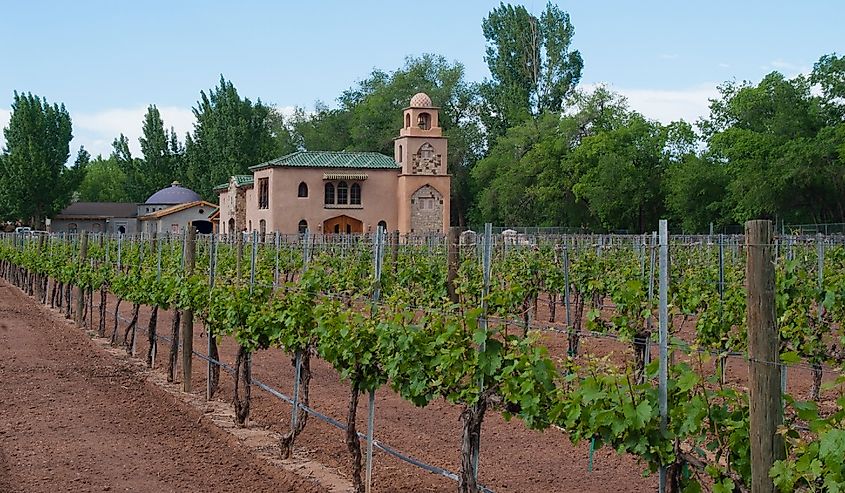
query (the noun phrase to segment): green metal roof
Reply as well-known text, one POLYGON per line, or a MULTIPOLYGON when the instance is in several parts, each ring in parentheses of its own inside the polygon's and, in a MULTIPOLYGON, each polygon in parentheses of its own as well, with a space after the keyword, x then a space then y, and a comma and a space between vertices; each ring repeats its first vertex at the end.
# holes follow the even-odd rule
POLYGON ((332 168, 379 169, 399 169, 400 165, 391 157, 378 153, 370 152, 300 151, 248 168, 253 171, 273 167, 307 167, 332 168))
MULTIPOLYGON (((236 187, 239 187, 247 185, 254 185, 254 177, 251 175, 234 175, 233 177, 235 180, 236 187)), ((229 187, 229 182, 213 187, 212 191, 224 190, 229 187)))
POLYGON ((254 183, 254 179, 253 175, 234 175, 235 182, 238 187, 246 185, 251 185, 254 183))

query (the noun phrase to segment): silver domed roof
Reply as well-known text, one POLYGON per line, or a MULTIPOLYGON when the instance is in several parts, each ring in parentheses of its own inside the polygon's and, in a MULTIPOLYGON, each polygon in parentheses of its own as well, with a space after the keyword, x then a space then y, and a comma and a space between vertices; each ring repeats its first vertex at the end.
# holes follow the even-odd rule
POLYGON ((173 182, 170 186, 162 189, 156 192, 147 199, 145 203, 148 204, 174 205, 192 202, 201 200, 201 196, 192 190, 181 186, 178 182, 173 182))

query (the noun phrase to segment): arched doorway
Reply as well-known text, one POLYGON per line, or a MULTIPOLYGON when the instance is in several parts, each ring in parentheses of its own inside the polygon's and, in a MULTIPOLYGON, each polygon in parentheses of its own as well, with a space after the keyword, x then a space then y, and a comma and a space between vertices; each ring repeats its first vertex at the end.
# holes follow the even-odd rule
POLYGON ((363 224, 360 220, 344 215, 340 215, 324 221, 323 226, 323 232, 327 234, 354 234, 363 232, 363 224))
POLYGON ((205 220, 196 220, 191 223, 199 234, 211 234, 213 230, 212 222, 205 220))

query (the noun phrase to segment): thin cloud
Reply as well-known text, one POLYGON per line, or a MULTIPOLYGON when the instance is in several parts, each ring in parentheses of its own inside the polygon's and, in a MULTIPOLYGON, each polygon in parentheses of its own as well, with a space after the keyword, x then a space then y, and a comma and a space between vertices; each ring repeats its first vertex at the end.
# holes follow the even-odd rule
MULTIPOLYGON (((132 108, 112 108, 92 113, 84 112, 73 113, 71 117, 73 121, 74 139, 71 144, 73 150, 83 145, 94 156, 101 154, 105 157, 112 152, 112 141, 122 133, 129 139, 130 150, 134 155, 140 155, 140 148, 139 139, 142 134, 143 119, 147 109, 146 105, 132 108)), ((163 106, 158 108, 166 129, 173 127, 179 137, 180 141, 184 140, 184 135, 192 129, 195 119, 191 109, 182 107, 163 106)))
POLYGON ((674 90, 618 88, 608 84, 609 88, 625 97, 630 107, 647 117, 665 124, 682 119, 688 122, 693 123, 701 117, 709 117, 709 99, 716 98, 718 94, 716 83, 703 83, 691 87, 674 90))
POLYGON ((680 57, 676 54, 670 54, 664 53, 659 55, 659 58, 665 60, 672 60, 677 59, 680 57))
POLYGON ((777 59, 772 61, 767 65, 760 67, 767 72, 774 71, 780 72, 787 77, 791 78, 801 74, 806 74, 811 72, 811 67, 803 64, 798 64, 779 59, 777 59))

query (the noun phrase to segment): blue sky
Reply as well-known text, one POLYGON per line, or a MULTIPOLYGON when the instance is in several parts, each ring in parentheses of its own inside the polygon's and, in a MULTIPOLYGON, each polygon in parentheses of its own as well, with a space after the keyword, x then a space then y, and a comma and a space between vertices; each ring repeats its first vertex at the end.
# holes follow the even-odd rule
MULTIPOLYGON (((391 2, 379 1, 218 2, 180 1, 0 1, 0 125, 7 125, 13 90, 33 92, 53 102, 65 102, 74 122, 72 153, 82 144, 93 154, 109 152, 112 139, 123 131, 137 150, 141 119, 148 103, 160 106, 167 126, 173 125, 183 135, 194 122, 190 111, 201 90, 213 87, 222 73, 235 84, 241 94, 286 108, 297 106, 311 108, 317 99, 331 104, 340 93, 378 67, 389 71, 402 65, 405 56, 433 52, 463 63, 469 80, 481 80, 487 76, 481 20, 498 1, 466 1, 391 2)), ((821 55, 832 52, 845 53, 845 38, 841 29, 845 3, 841 1, 617 1, 591 2, 582 0, 557 2, 570 16, 576 30, 573 46, 581 52, 585 62, 582 84, 587 87, 604 82, 627 97, 632 107, 661 122, 683 117, 692 120, 704 113, 718 83, 731 79, 756 81, 774 69, 791 76, 809 70, 821 55)), ((534 13, 543 10, 545 1, 521 1, 534 13)))

